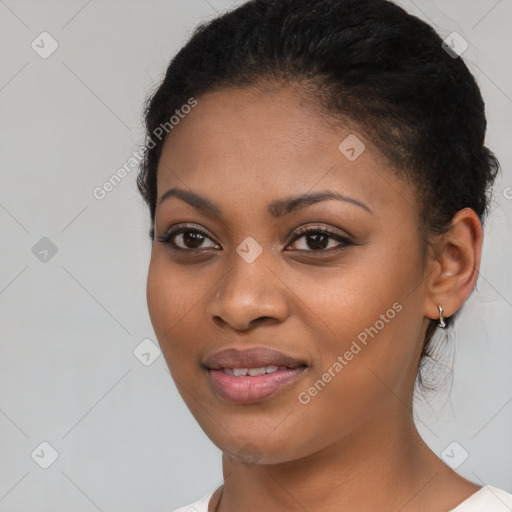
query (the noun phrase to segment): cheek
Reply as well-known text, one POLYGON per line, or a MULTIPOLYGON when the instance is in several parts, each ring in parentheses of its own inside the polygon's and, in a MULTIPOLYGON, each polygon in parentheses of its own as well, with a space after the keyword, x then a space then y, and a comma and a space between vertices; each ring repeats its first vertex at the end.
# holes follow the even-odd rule
POLYGON ((169 367, 173 364, 179 362, 179 367, 187 363, 192 364, 193 359, 191 351, 191 344, 182 342, 188 338, 183 332, 192 332, 200 328, 200 324, 193 321, 194 315, 200 306, 198 302, 201 296, 194 281, 187 278, 186 274, 181 272, 171 265, 159 249, 154 249, 148 272, 146 294, 149 314, 154 331, 169 367))
POLYGON ((316 312, 313 328, 317 342, 317 363, 308 381, 301 390, 304 407, 325 418, 327 424, 336 417, 335 425, 340 426, 340 421, 347 426, 360 421, 394 393, 405 395, 412 384, 416 372, 415 364, 421 344, 422 308, 421 268, 418 264, 418 258, 411 252, 390 258, 383 251, 377 258, 373 255, 362 258, 348 270, 343 270, 323 280, 311 274, 303 282, 303 288, 308 290, 308 307, 316 312))
POLYGON ((147 281, 146 294, 149 314, 156 334, 159 341, 162 344, 161 334, 173 324, 169 321, 176 316, 176 309, 178 302, 173 291, 175 288, 171 275, 165 271, 165 267, 162 263, 160 258, 155 254, 155 250, 153 250, 148 273, 147 281))
POLYGON ((412 254, 399 256, 395 253, 391 258, 384 250, 378 252, 369 247, 357 252, 353 252, 343 265, 328 271, 324 269, 312 269, 302 273, 295 284, 295 295, 300 297, 307 306, 303 312, 313 311, 316 315, 309 315, 314 327, 321 351, 330 356, 339 354, 349 349, 353 340, 359 340, 361 344, 376 337, 385 338, 401 323, 405 302, 410 302, 410 294, 413 289, 412 283, 418 283, 418 269, 412 254), (318 339, 319 330, 325 334, 325 340, 318 339))

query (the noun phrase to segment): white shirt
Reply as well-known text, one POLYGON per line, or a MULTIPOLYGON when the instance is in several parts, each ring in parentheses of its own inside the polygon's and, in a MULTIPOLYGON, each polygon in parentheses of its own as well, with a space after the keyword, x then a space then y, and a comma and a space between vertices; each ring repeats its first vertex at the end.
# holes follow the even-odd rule
MULTIPOLYGON (((512 512, 512 494, 509 493, 499 488, 487 485, 483 487, 453 509, 447 512, 512 512)), ((187 506, 182 507, 171 512, 208 512, 208 504, 215 491, 214 491, 201 499, 187 506)))

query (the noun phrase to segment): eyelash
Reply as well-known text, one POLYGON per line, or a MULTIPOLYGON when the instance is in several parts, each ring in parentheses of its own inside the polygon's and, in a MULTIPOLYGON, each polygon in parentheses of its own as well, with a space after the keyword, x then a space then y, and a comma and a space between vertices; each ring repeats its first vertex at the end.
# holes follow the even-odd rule
MULTIPOLYGON (((298 251, 318 254, 335 252, 341 250, 346 247, 356 245, 349 239, 339 234, 333 232, 322 226, 309 226, 296 232, 296 237, 289 243, 292 244, 301 238, 311 234, 323 234, 341 243, 339 247, 317 250, 308 250, 298 249, 298 251)), ((174 251, 191 252, 200 251, 204 248, 186 248, 178 247, 172 239, 179 234, 188 233, 198 233, 213 241, 206 231, 192 226, 181 225, 171 228, 165 235, 156 237, 160 242, 166 245, 174 251)))

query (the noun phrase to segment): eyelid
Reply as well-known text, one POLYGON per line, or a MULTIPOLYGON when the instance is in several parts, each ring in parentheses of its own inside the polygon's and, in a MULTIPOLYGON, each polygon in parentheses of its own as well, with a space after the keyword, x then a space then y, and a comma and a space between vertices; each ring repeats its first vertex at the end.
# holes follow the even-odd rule
POLYGON ((210 238, 214 238, 212 234, 205 228, 201 225, 193 223, 179 223, 172 226, 167 230, 164 233, 160 238, 166 238, 175 233, 180 232, 187 229, 200 231, 210 238))
POLYGON ((341 238, 352 241, 354 237, 349 233, 327 225, 318 223, 316 224, 306 224, 294 229, 290 234, 290 235, 294 233, 298 236, 291 241, 294 241, 297 237, 309 232, 317 230, 324 232, 332 236, 338 236, 341 238))

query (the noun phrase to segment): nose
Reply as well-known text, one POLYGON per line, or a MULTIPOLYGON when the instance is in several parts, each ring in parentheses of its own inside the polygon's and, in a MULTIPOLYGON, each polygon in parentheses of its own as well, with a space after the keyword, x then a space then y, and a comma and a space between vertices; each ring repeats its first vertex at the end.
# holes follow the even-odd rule
POLYGON ((270 267, 266 258, 262 255, 250 264, 241 258, 236 256, 231 267, 220 281, 207 307, 207 312, 212 321, 222 328, 228 326, 237 331, 245 331, 264 323, 270 324, 283 322, 289 315, 290 305, 286 286, 277 274, 276 270, 270 267))

